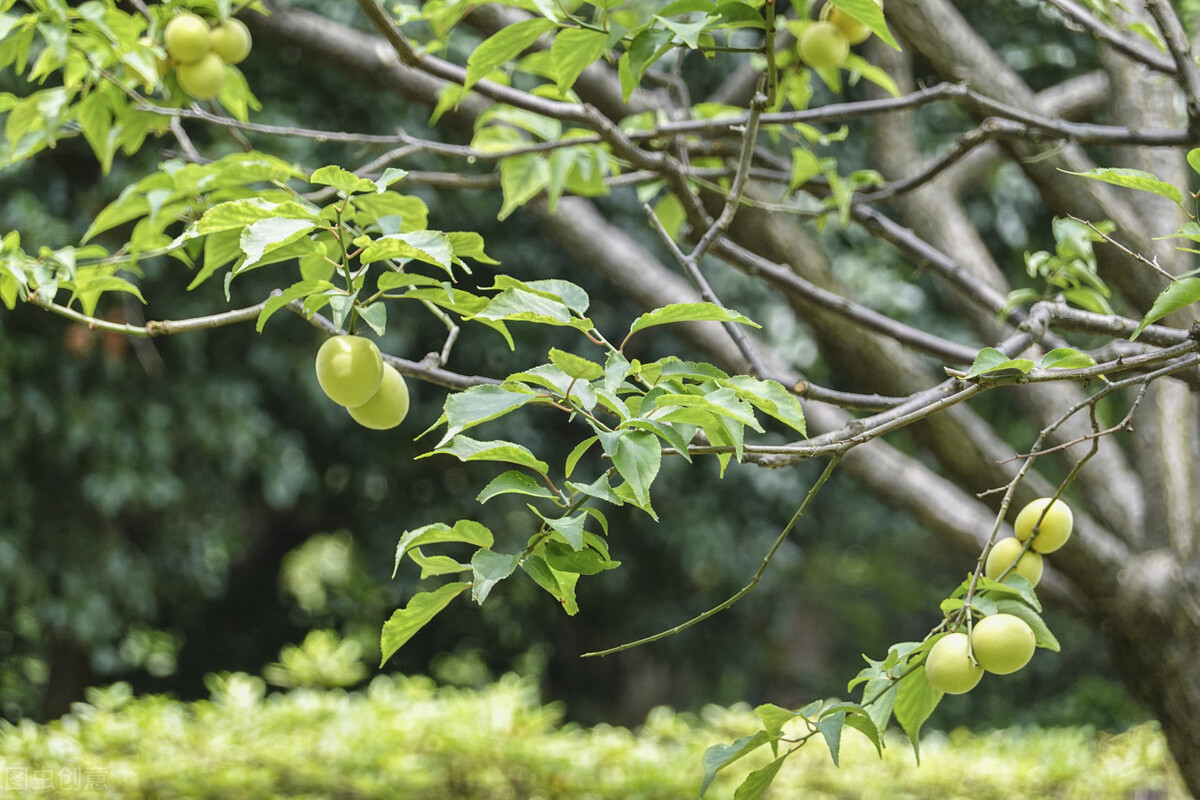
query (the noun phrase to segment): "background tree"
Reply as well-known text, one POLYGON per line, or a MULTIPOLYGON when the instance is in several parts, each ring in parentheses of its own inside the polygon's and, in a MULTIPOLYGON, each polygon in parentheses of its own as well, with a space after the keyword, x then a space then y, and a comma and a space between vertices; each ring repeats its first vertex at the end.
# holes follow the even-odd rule
MULTIPOLYGON (((450 334, 428 359, 388 359, 405 374, 447 387, 445 451, 465 461, 479 455, 465 431, 527 405, 555 405, 591 420, 604 472, 590 485, 509 477, 492 488, 561 500, 571 513, 513 531, 503 546, 470 525, 426 529, 408 545, 454 540, 479 547, 467 563, 414 551, 425 572, 471 574, 424 593, 384 630, 384 656, 455 594, 470 588, 478 600, 519 567, 571 610, 577 576, 614 567, 595 509, 575 517, 585 496, 649 509, 662 448, 777 468, 820 457, 966 552, 978 555, 1002 527, 1009 504, 1064 490, 1076 511, 1077 535, 1053 557, 1049 593, 1104 628, 1129 687, 1156 712, 1192 792, 1200 790, 1194 751, 1200 741, 1194 668, 1200 643, 1196 571, 1197 342, 1187 306, 1200 295, 1170 234, 1196 240, 1187 158, 1200 114, 1198 70, 1174 6, 1151 0, 1134 10, 1059 2, 1007 4, 1013 38, 1034 36, 1057 51, 1063 74, 1052 85, 1029 86, 1008 40, 987 41, 950 2, 889 0, 883 17, 869 0, 834 1, 878 34, 840 67, 813 72, 793 57, 787 32, 803 35, 817 9, 692 2, 656 9, 425 5, 394 19, 373 1, 358 7, 374 28, 285 5, 243 15, 255 38, 434 109, 435 132, 337 133, 249 122, 253 99, 236 69, 227 69, 219 106, 189 107, 170 70, 159 84, 155 38, 175 6, 120 10, 100 4, 7 3, 1 61, 51 85, 7 98, 6 161, 28 160, 60 139, 82 134, 105 169, 149 135, 174 137, 181 157, 131 187, 95 218, 89 236, 121 234, 112 255, 93 246, 26 253, 17 237, 6 236, 0 295, 10 307, 24 300, 107 331, 146 337, 255 320, 288 305, 328 332, 360 321, 382 334, 398 296, 430 309, 450 334), (574 260, 648 310, 684 303, 638 323, 672 322, 688 348, 724 371, 665 360, 637 334, 643 369, 587 319, 586 297, 564 282, 540 283, 532 265, 506 265, 512 279, 464 275, 465 261, 490 262, 482 241, 468 233, 441 236, 418 205, 392 188, 480 189, 504 218, 528 213, 574 260), (129 278, 163 252, 194 266, 193 282, 223 276, 227 301, 249 300, 244 310, 143 327, 95 317, 100 295, 136 291, 129 278), (479 376, 454 369, 456 317, 505 333, 526 320, 584 331, 600 350, 565 343, 538 372, 479 376), (1039 231, 994 222, 978 187, 997 180, 1030 189, 1047 212, 1039 231), (347 170, 266 158, 278 136, 377 148, 370 156, 339 155, 347 170), (251 157, 201 151, 185 123, 223 128, 251 157), (742 444, 756 409, 804 440, 742 444), (639 186, 656 239, 606 195, 629 184, 639 186), (785 348, 801 330, 822 355, 804 374, 785 348), (753 338, 723 305, 772 313, 753 338), (837 230, 869 257, 829 260, 837 230), (1046 247, 1016 264, 1006 250, 1023 241, 1046 247), (452 173, 421 168, 430 155, 461 160, 452 173), (1016 409, 1028 425, 1023 435, 1005 425, 1016 409), (244 271, 301 260, 296 271, 244 271), (730 302, 728 282, 758 306, 730 302), (904 449, 880 437, 904 429, 904 449), (830 96, 845 83, 862 99, 830 96), (753 280, 732 281, 718 261, 753 280), (266 300, 259 281, 285 292, 266 300), (674 391, 654 393, 664 375, 674 391), (645 408, 619 400, 629 390, 645 408)), ((489 455, 550 476, 539 458, 510 450, 489 455)), ((195 3, 208 19, 229 17, 229 5, 195 3)), ((917 728, 935 698, 900 722, 917 728)))

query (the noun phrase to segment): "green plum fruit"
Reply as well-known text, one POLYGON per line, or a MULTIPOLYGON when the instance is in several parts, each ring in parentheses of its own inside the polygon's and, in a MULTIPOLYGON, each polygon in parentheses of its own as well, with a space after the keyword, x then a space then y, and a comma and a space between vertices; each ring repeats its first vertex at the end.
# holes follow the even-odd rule
POLYGON ((1072 533, 1073 525, 1073 515, 1069 507, 1061 500, 1054 501, 1051 506, 1051 498, 1040 498, 1031 502, 1020 511, 1014 523, 1014 531, 1018 539, 1024 541, 1033 536, 1032 549, 1043 554, 1056 551, 1066 543, 1072 533), (1034 525, 1039 526, 1035 537, 1034 533, 1034 525))
MULTIPOLYGON (((827 2, 823 7, 820 14, 820 19, 831 23, 840 29, 847 39, 850 45, 856 45, 862 43, 872 35, 872 31, 867 25, 831 3, 827 2)), ((875 0, 876 4, 882 8, 882 0, 875 0)))
POLYGON ((831 69, 843 64, 849 53, 849 42, 841 29, 829 22, 815 22, 806 28, 799 39, 798 50, 800 58, 810 66, 819 69, 831 69))
POLYGON ((411 403, 406 383, 400 373, 389 364, 384 364, 382 381, 377 392, 363 404, 347 408, 350 416, 362 426, 375 430, 386 430, 398 426, 407 415, 411 403))
POLYGON ((331 337, 321 345, 316 358, 316 372, 319 384, 327 396, 336 403, 348 407, 361 405, 371 399, 380 388, 384 375, 384 366, 381 353, 373 341, 359 336, 346 335, 331 337))
POLYGON ((930 649, 925 662, 925 678, 931 686, 947 694, 963 694, 974 688, 979 682, 984 672, 983 668, 973 661, 970 654, 970 640, 966 634, 955 632, 941 637, 930 649))
POLYGON ((176 69, 176 77, 181 88, 189 95, 198 100, 211 100, 219 95, 224 82, 226 63, 214 53, 209 53, 197 62, 180 64, 176 69))
POLYGON ((989 553, 986 561, 984 575, 993 580, 999 580, 1001 575, 1016 562, 1016 566, 1010 574, 1017 573, 1026 578, 1035 587, 1042 576, 1044 566, 1042 556, 1032 550, 1022 553, 1023 545, 1020 539, 1009 537, 996 542, 989 553))
POLYGON ((230 19, 229 21, 215 27, 211 32, 212 50, 228 64, 233 65, 242 62, 250 53, 252 42, 250 33, 246 25, 238 19, 230 19))
POLYGON ((211 37, 208 25, 200 16, 186 12, 173 17, 164 27, 164 45, 169 55, 179 64, 192 64, 204 58, 211 51, 211 37))
POLYGON ((971 636, 971 646, 976 660, 984 669, 995 674, 1008 674, 1023 668, 1031 659, 1036 647, 1035 633, 1025 621, 1012 614, 998 613, 984 618, 975 624, 971 636))

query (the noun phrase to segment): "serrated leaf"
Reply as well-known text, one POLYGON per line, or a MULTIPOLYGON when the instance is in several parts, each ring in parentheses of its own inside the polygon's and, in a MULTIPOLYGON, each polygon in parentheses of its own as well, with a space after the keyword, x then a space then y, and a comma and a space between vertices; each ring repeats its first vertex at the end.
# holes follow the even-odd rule
POLYGON ((814 725, 822 735, 826 742, 834 765, 839 767, 839 758, 841 737, 846 717, 846 711, 840 711, 821 717, 814 725))
POLYGON ((633 432, 598 432, 597 434, 605 453, 609 456, 618 472, 625 480, 639 504, 648 506, 650 502, 649 489, 660 468, 661 462, 661 450, 658 437, 650 433, 637 431, 633 432))
POLYGON ((443 420, 447 422, 448 428, 437 447, 443 446, 456 435, 470 428, 505 415, 527 404, 536 398, 535 394, 528 392, 515 392, 498 385, 485 384, 472 387, 449 395, 444 404, 443 420))
POLYGON ((683 407, 703 410, 719 417, 731 418, 742 424, 747 425, 759 432, 763 432, 749 404, 741 400, 732 388, 722 388, 703 395, 685 394, 663 394, 655 397, 654 402, 656 408, 673 407, 683 407))
POLYGON ((275 312, 294 300, 302 299, 334 288, 333 284, 326 281, 303 281, 292 285, 280 294, 269 297, 260 313, 256 325, 256 330, 261 333, 266 322, 275 312))
POLYGON ((755 709, 755 713, 763 723, 765 730, 773 737, 778 737, 781 733, 783 725, 799 716, 798 712, 781 707, 775 704, 768 703, 759 705, 755 709))
POLYGON ((549 185, 551 176, 549 164, 546 159, 536 153, 526 153, 501 159, 499 165, 503 203, 496 219, 503 221, 515 210, 533 198, 549 185))
POLYGON ((358 237, 354 243, 363 247, 358 259, 365 264, 388 259, 408 260, 412 259, 438 266, 449 273, 455 256, 450 240, 444 232, 423 230, 404 233, 391 234, 373 239, 369 237, 358 237))
POLYGON ((701 798, 705 794, 718 772, 728 766, 772 740, 767 731, 763 730, 750 735, 740 738, 729 744, 716 744, 707 748, 702 758, 702 764, 705 770, 700 789, 701 798))
POLYGON ((685 303, 671 304, 641 315, 633 323, 627 337, 643 329, 659 325, 693 321, 726 321, 749 325, 756 328, 762 327, 740 313, 711 303, 703 302, 701 303, 685 303))
POLYGON ((317 227, 310 221, 303 219, 279 218, 270 218, 251 223, 244 228, 239 238, 239 245, 246 258, 236 271, 241 272, 259 263, 267 253, 278 249, 297 241, 317 227))
POLYGON ((482 504, 495 497, 504 494, 518 494, 543 498, 552 499, 557 497, 550 489, 538 482, 535 478, 515 470, 509 470, 499 475, 487 484, 476 497, 476 501, 482 504))
POLYGON ((472 584, 466 582, 453 582, 445 585, 436 590, 415 595, 404 608, 396 610, 383 626, 380 643, 382 655, 380 667, 384 665, 391 656, 459 594, 472 584))
POLYGON ((497 583, 509 577, 519 564, 521 554, 504 554, 485 549, 479 549, 470 560, 473 572, 472 591, 472 598, 476 603, 481 605, 497 583))
POLYGON ((1174 312, 1200 300, 1200 278, 1193 277, 1177 281, 1172 283, 1158 295, 1152 307, 1139 324, 1130 337, 1131 341, 1143 332, 1148 325, 1174 312))
POLYGON ((480 523, 470 520, 459 520, 452 527, 443 523, 430 524, 404 533, 397 546, 392 577, 395 577, 399 564, 405 553, 414 548, 431 544, 448 543, 465 543, 481 548, 491 548, 494 538, 490 530, 480 523))
POLYGON ((904 676, 898 683, 893 711, 898 722, 907 735, 912 745, 919 765, 919 736, 920 728, 941 700, 943 693, 929 684, 925 677, 925 667, 923 664, 904 676))
POLYGON ((488 256, 484 250, 484 240, 480 234, 473 232, 449 232, 445 234, 452 248, 456 261, 464 257, 468 257, 480 263, 497 266, 500 262, 488 256))
POLYGON ((1063 170, 1069 174, 1090 178, 1121 187, 1152 193, 1182 205, 1183 195, 1177 187, 1170 183, 1161 180, 1152 174, 1141 170, 1122 168, 1095 168, 1084 172, 1074 172, 1063 170))
POLYGON ((547 324, 570 325, 574 320, 567 306, 559 301, 523 289, 511 288, 501 292, 491 299, 474 317, 483 319, 541 322, 547 324))
POLYGON ((580 484, 575 482, 567 481, 566 486, 574 491, 580 492, 588 496, 619 506, 625 505, 623 499, 616 494, 609 483, 607 473, 602 473, 590 484, 580 484))
POLYGON ((786 424, 798 432, 802 436, 806 436, 806 423, 803 409, 798 398, 775 380, 758 380, 748 376, 735 376, 717 382, 733 387, 737 392, 738 396, 770 416, 786 424))
POLYGON ((330 165, 315 170, 309 179, 309 183, 316 185, 325 185, 330 186, 346 194, 362 192, 380 192, 386 189, 386 183, 381 189, 375 181, 360 177, 336 165, 330 165))
POLYGON ((559 32, 551 47, 552 76, 561 92, 570 89, 584 69, 603 55, 606 49, 607 34, 601 31, 584 28, 568 28, 559 32))
POLYGON ((442 555, 426 555, 418 548, 413 548, 408 551, 409 558, 421 568, 420 579, 424 581, 427 577, 465 572, 472 570, 470 565, 463 564, 450 557, 442 555))
POLYGON ((549 361, 573 379, 588 381, 595 380, 604 374, 603 367, 597 363, 573 354, 552 347, 548 353, 549 361))
POLYGON ((573 472, 579 460, 594 443, 598 441, 598 437, 594 436, 584 440, 574 448, 568 456, 565 463, 565 473, 564 477, 569 478, 573 472))
POLYGON ((1045 370, 1052 369, 1080 369, 1096 365, 1096 361, 1089 355, 1071 348, 1057 348, 1046 353, 1041 360, 1040 368, 1045 370))
POLYGON ((986 347, 981 350, 970 370, 964 378, 970 379, 988 373, 1012 369, 1026 374, 1034 367, 1034 363, 1027 359, 1011 359, 1002 352, 994 348, 986 347))
POLYGON ((189 230, 194 235, 205 235, 225 230, 240 229, 259 221, 274 219, 306 220, 315 223, 316 218, 312 210, 292 201, 274 203, 258 198, 222 202, 210 208, 189 230))
POLYGON ((584 548, 577 551, 562 542, 548 541, 544 550, 547 563, 554 569, 560 572, 571 572, 583 575, 592 575, 618 567, 620 562, 611 561, 597 551, 590 548, 584 548))
POLYGON ((467 61, 466 75, 463 86, 468 89, 495 69, 514 59, 527 49, 543 34, 555 29, 557 25, 554 21, 542 18, 535 18, 507 25, 484 41, 472 52, 467 61))
POLYGON ((376 191, 381 194, 387 190, 392 184, 405 178, 409 174, 408 171, 400 168, 388 167, 383 172, 380 177, 373 182, 376 191))
POLYGON ((765 766, 750 773, 736 790, 734 796, 734 800, 759 800, 770 786, 780 769, 786 757, 786 753, 765 766))
POLYGON ((867 709, 855 703, 843 702, 827 708, 823 713, 823 717, 838 714, 842 715, 845 724, 863 733, 875 746, 878 754, 882 756, 883 741, 880 732, 871 717, 867 709))
POLYGON ((421 458, 437 454, 450 454, 464 462, 481 461, 495 461, 515 464, 527 467, 543 475, 548 472, 548 464, 536 458, 526 447, 510 442, 497 440, 491 441, 479 441, 459 434, 449 444, 421 456, 421 458))

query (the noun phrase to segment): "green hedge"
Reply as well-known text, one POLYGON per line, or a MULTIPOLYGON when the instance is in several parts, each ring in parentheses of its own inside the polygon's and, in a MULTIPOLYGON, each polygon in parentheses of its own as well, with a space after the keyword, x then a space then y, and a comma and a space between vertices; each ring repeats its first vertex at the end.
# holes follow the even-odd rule
MULTIPOLYGON (((134 698, 124 683, 95 691, 67 717, 42 727, 29 722, 0 726, 0 796, 139 798, 386 798, 390 800, 672 798, 695 797, 701 776, 700 760, 705 747, 749 733, 758 726, 750 708, 708 708, 698 717, 657 708, 640 729, 562 725, 560 708, 539 703, 535 683, 510 675, 480 691, 439 688, 428 678, 380 676, 360 692, 300 690, 268 695, 263 680, 240 673, 210 678, 211 700, 187 703, 156 696, 134 698)), ((881 761, 864 738, 847 734, 838 770, 814 741, 789 761, 768 796, 776 798, 971 798, 975 800, 1029 798, 1126 798, 1145 791, 1167 792, 1167 797, 1186 797, 1170 774, 1165 743, 1154 725, 1143 725, 1116 736, 1079 729, 1005 731, 976 736, 962 731, 925 738, 920 769, 904 743, 895 740, 881 761)), ((730 798, 745 772, 763 762, 748 760, 720 775, 707 797, 730 798)))

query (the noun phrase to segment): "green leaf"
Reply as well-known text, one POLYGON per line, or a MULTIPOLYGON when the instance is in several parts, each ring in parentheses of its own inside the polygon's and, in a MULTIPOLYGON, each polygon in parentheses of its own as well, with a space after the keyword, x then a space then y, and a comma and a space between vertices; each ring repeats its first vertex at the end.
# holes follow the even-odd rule
POLYGON ((430 524, 404 533, 397 546, 392 577, 395 577, 399 564, 405 553, 414 548, 430 544, 449 543, 464 543, 483 548, 491 548, 494 538, 490 530, 481 524, 471 520, 459 520, 452 527, 442 523, 430 524))
POLYGON ((598 437, 594 436, 584 440, 574 448, 568 456, 565 463, 565 472, 564 477, 569 478, 573 472, 579 460, 594 443, 598 441, 598 437))
POLYGON ((314 223, 318 220, 312 210, 292 201, 274 203, 258 198, 220 203, 210 208, 194 225, 191 230, 192 235, 204 235, 226 230, 239 229, 259 221, 278 219, 307 220, 314 223))
POLYGON ((495 497, 504 494, 518 494, 550 499, 557 497, 552 491, 532 477, 515 470, 509 470, 499 475, 487 484, 476 497, 476 501, 482 504, 495 497))
POLYGON ((422 592, 414 596, 404 608, 396 610, 383 626, 380 643, 382 654, 380 668, 384 665, 391 656, 459 594, 472 584, 466 582, 452 582, 430 592, 422 592))
POLYGON ((762 327, 740 313, 711 303, 704 302, 700 303, 687 303, 671 304, 641 315, 632 324, 628 336, 649 327, 687 321, 727 321, 750 325, 756 328, 762 327))
POLYGON ((1177 187, 1145 171, 1125 168, 1096 168, 1083 172, 1074 172, 1063 170, 1069 174, 1095 179, 1114 185, 1155 194, 1182 205, 1183 195, 1177 187))
POLYGON ((330 165, 315 170, 309 179, 309 183, 317 185, 325 185, 330 186, 347 195, 362 192, 380 192, 386 189, 386 183, 382 188, 374 181, 360 177, 336 165, 330 165))
POLYGON ((798 712, 784 708, 774 704, 768 703, 760 705, 755 708, 755 713, 763 723, 765 730, 774 738, 778 738, 781 734, 783 725, 799 716, 798 712))
POLYGON ((815 724, 827 743, 831 758, 835 766, 839 766, 839 757, 841 737, 847 714, 843 711, 838 711, 832 714, 822 716, 815 724))
POLYGON ((661 449, 658 438, 650 433, 638 431, 597 432, 603 450, 611 459, 615 467, 628 484, 637 502, 642 505, 650 505, 649 489, 660 468, 661 460, 661 449))
POLYGON ((863 733, 875 746, 878 754, 882 756, 883 741, 880 733, 867 709, 857 704, 848 702, 842 702, 825 709, 822 713, 822 718, 839 714, 843 717, 845 724, 863 733))
POLYGON ((1152 307, 1139 324, 1130 337, 1131 341, 1143 332, 1148 325, 1176 311, 1200 300, 1200 278, 1193 277, 1177 281, 1172 283, 1158 295, 1152 307))
POLYGON ((573 516, 550 519, 545 517, 533 509, 545 522, 551 529, 562 536, 573 550, 578 551, 583 548, 583 529, 586 519, 586 515, 580 513, 573 516))
POLYGON ((468 89, 495 69, 514 59, 527 49, 543 34, 555 29, 557 25, 554 21, 542 18, 535 18, 507 25, 484 41, 468 56, 464 88, 468 89))
MULTIPOLYGON (((609 482, 607 473, 602 473, 590 484, 581 484, 570 481, 566 481, 566 486, 572 490, 617 506, 624 506, 624 501, 612 488, 609 482)), ((589 441, 595 441, 594 437, 589 441)))
POLYGON ((707 748, 702 758, 702 764, 705 770, 700 789, 701 798, 705 794, 718 772, 728 766, 767 743, 774 740, 764 729, 754 734, 742 737, 729 744, 716 744, 707 748))
POLYGON ((367 236, 355 238, 354 244, 364 247, 358 259, 364 264, 390 259, 408 260, 414 259, 437 266, 450 273, 455 254, 448 236, 440 231, 421 230, 387 235, 373 239, 367 236))
POLYGON ((436 454, 450 454, 464 462, 483 461, 494 461, 512 463, 532 469, 540 474, 545 475, 548 471, 548 465, 538 459, 525 447, 511 442, 503 441, 478 441, 459 434, 447 445, 418 457, 422 458, 436 454))
POLYGON ((548 353, 549 361, 573 379, 578 380, 590 381, 600 378, 604 373, 603 367, 597 363, 573 354, 553 348, 548 353))
POLYGON ((786 758, 786 754, 776 759, 766 766, 751 772, 737 789, 734 795, 734 800, 758 800, 770 786, 786 758))
POLYGON ((529 321, 555 325, 571 325, 575 321, 566 305, 557 300, 547 298, 541 294, 519 289, 513 288, 504 290, 491 299, 474 317, 491 320, 529 321))
POLYGON ((791 427, 802 436, 806 436, 806 423, 803 409, 798 398, 775 380, 758 380, 748 376, 735 376, 727 379, 718 380, 718 383, 734 388, 740 398, 750 403, 761 411, 791 427))
MULTIPOLYGON (((503 222, 511 213, 534 197, 549 185, 551 176, 549 163, 538 153, 526 153, 501 159, 499 165, 503 203, 497 218, 503 222)), ((529 20, 535 22, 539 20, 529 20)))
POLYGON ((423 580, 432 576, 465 572, 472 570, 469 565, 463 564, 450 557, 442 555, 427 556, 418 548, 411 548, 408 553, 410 558, 421 568, 420 579, 423 580))
POLYGON ((1034 632, 1037 646, 1056 652, 1060 652, 1060 644, 1040 615, 1025 603, 1015 600, 1002 599, 996 603, 998 612, 1011 614, 1020 618, 1027 623, 1034 632))
POLYGON ((568 572, 584 575, 592 575, 618 567, 621 562, 611 561, 600 553, 590 548, 586 548, 576 551, 566 544, 555 541, 548 541, 545 547, 545 556, 549 565, 555 570, 561 572, 568 572))
POLYGON ((520 563, 520 554, 502 554, 486 549, 479 549, 474 555, 471 560, 473 572, 472 591, 472 598, 476 603, 481 605, 497 583, 509 577, 520 563))
POLYGON ((920 728, 941 700, 942 692, 931 686, 925 677, 925 668, 923 664, 902 678, 898 683, 894 708, 895 717, 908 736, 919 764, 919 736, 920 728))
POLYGON ((448 429, 438 444, 439 448, 461 432, 485 422, 505 415, 536 399, 536 395, 529 392, 515 392, 498 385, 484 384, 454 393, 447 397, 441 421, 447 421, 448 429))
POLYGON ((1093 366, 1097 363, 1090 355, 1071 348, 1060 348, 1049 351, 1042 357, 1040 367, 1045 370, 1052 369, 1079 369, 1093 366))
POLYGON ((245 227, 240 235, 239 244, 246 257, 245 261, 236 269, 239 273, 256 264, 268 253, 296 241, 301 237, 315 229, 315 225, 307 219, 271 218, 257 221, 245 227))
POLYGON ((1002 370, 1016 370, 1022 373, 1027 373, 1034 367, 1034 363, 1027 359, 1011 359, 999 350, 989 347, 982 349, 977 356, 971 369, 964 377, 968 379, 977 377, 983 374, 995 372, 1002 370))
POLYGON ((488 256, 484 250, 484 240, 480 234, 473 232, 449 232, 445 234, 452 248, 456 263, 462 264, 460 259, 467 256, 480 263, 497 266, 500 262, 488 256))
POLYGON ((278 295, 274 295, 268 299, 258 318, 256 325, 257 331, 261 333, 266 322, 275 312, 294 300, 302 299, 335 288, 329 281, 303 281, 293 285, 278 295))
POLYGON ((703 395, 685 394, 665 394, 657 396, 654 401, 655 407, 659 408, 677 406, 700 409, 721 417, 730 418, 750 427, 759 432, 763 432, 749 404, 741 400, 732 388, 721 388, 703 395))
POLYGON ((405 178, 409 173, 404 169, 392 167, 388 167, 383 172, 379 178, 372 182, 376 192, 381 194, 387 190, 392 184, 405 178))
POLYGON ((550 51, 553 68, 553 77, 560 91, 569 90, 584 69, 603 55, 606 49, 607 34, 601 31, 582 28, 569 28, 562 31, 556 36, 550 51))
POLYGON ((1200 147, 1198 147, 1190 150, 1187 155, 1187 161, 1194 171, 1200 174, 1200 147))

